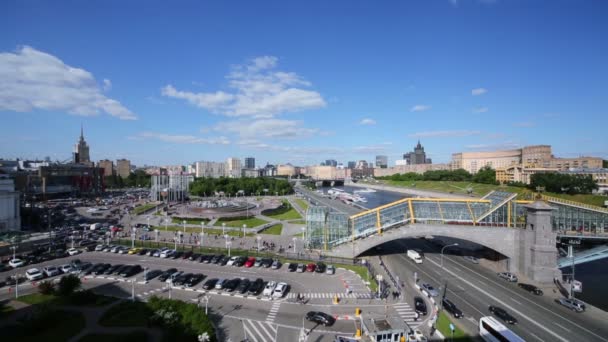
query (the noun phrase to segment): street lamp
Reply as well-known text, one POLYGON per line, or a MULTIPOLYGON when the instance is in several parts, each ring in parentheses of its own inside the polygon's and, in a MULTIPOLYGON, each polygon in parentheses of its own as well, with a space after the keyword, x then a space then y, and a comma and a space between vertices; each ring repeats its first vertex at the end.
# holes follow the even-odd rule
POLYGON ((259 254, 260 251, 260 240, 262 239, 261 236, 258 235, 256 238, 257 242, 257 250, 259 254))
POLYGON ((13 259, 17 258, 16 257, 16 249, 18 249, 18 246, 12 246, 9 248, 13 250, 13 259))
POLYGON ((200 245, 202 249, 204 242, 203 244, 204 240, 204 223, 205 222, 201 221, 201 226, 200 241, 200 245))
POLYGON ((298 253, 297 252, 296 244, 297 240, 297 238, 295 237, 291 240, 293 240, 293 244, 294 254, 298 253))
POLYGON ((183 224, 184 234, 186 233, 186 220, 183 220, 183 224))
POLYGON ((147 220, 147 227, 149 230, 150 226, 150 218, 148 215, 147 220))
POLYGON ((164 221, 165 223, 165 231, 167 231, 168 227, 168 225, 169 219, 167 218, 166 217, 164 221))
POLYGON ((226 224, 224 223, 222 223, 222 235, 225 235, 225 230, 226 224))
POLYGON ((201 299, 205 300, 205 313, 207 316, 208 312, 208 307, 209 297, 205 294, 204 294, 200 297, 199 298, 199 305, 201 300, 201 299))
POLYGON ((442 248, 441 251, 440 260, 440 262, 441 260, 440 265, 441 263, 440 268, 444 269, 443 268, 443 253, 444 251, 447 247, 458 246, 458 243, 454 243, 454 244, 447 245, 442 248))
POLYGON ((243 237, 245 237, 245 231, 247 227, 247 225, 245 224, 243 224, 243 237))

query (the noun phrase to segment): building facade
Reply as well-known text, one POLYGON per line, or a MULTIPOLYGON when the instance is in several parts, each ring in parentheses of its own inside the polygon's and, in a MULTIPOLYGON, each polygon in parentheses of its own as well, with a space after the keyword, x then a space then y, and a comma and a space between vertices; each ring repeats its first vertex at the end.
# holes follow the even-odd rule
POLYGON ((247 178, 256 178, 261 176, 261 170, 257 169, 249 169, 246 168, 242 169, 242 175, 240 176, 247 178))
POLYGON ((117 159, 116 167, 117 175, 123 178, 127 178, 130 175, 131 171, 131 164, 129 160, 123 159, 119 159, 118 161, 117 159))
POLYGON ((245 160, 245 169, 255 169, 255 158, 253 157, 246 157, 245 160))
POLYGON ((285 176, 292 177, 297 175, 296 168, 290 164, 285 164, 287 165, 278 165, 277 168, 277 176, 285 176))
POLYGON ((356 162, 354 161, 349 161, 347 164, 347 168, 350 169, 354 169, 356 166, 356 162))
POLYGON ((377 155, 375 164, 377 168, 387 168, 388 166, 388 157, 384 155, 377 155))
POLYGON ((597 193, 604 194, 608 194, 608 168, 601 168, 585 169, 582 168, 578 169, 571 169, 567 171, 561 171, 561 173, 573 175, 590 175, 594 181, 598 184, 598 188, 597 193))
POLYGON ((419 140, 417 144, 415 147, 413 152, 409 152, 403 155, 403 159, 406 160, 408 165, 410 165, 431 164, 432 160, 431 159, 426 157, 426 152, 425 154, 424 148, 421 144, 419 140))
POLYGON ((226 176, 226 163, 220 162, 216 162, 203 161, 195 163, 196 173, 195 172, 196 177, 213 178, 218 178, 226 176))
POLYGON ((456 153, 452 155, 452 169, 463 169, 472 174, 476 173, 485 166, 489 166, 493 169, 505 168, 507 167, 521 164, 521 155, 522 157, 521 149, 516 149, 514 150, 497 151, 487 152, 468 152, 456 153))
POLYGON ((73 154, 73 163, 78 164, 86 164, 92 166, 89 153, 89 147, 84 138, 83 132, 83 128, 81 125, 81 134, 78 143, 74 145, 73 154))
POLYGON ((99 161, 97 166, 100 168, 104 169, 104 177, 107 176, 112 176, 114 171, 114 165, 113 161, 105 159, 106 160, 101 160, 99 161))
POLYGON ((0 174, 0 232, 13 231, 21 230, 20 211, 20 205, 19 201, 20 197, 20 193, 15 190, 14 181, 7 176, 9 175, 0 174))
POLYGON ((525 167, 521 164, 501 168, 496 169, 496 179, 499 183, 503 184, 511 182, 520 182, 526 184, 530 184, 531 180, 531 176, 538 173, 553 173, 559 170, 554 168, 532 167, 525 167))
POLYGON ((241 177, 241 172, 242 166, 241 161, 239 158, 231 157, 233 158, 228 158, 226 162, 226 172, 228 177, 233 178, 237 178, 241 177))
POLYGON ((595 169, 602 168, 603 164, 603 159, 595 157, 578 157, 576 158, 553 158, 548 162, 548 167, 556 168, 562 171, 566 171, 570 169, 595 169))
POLYGON ((373 169, 373 177, 379 177, 390 176, 396 174, 401 174, 413 172, 414 173, 422 174, 427 171, 446 170, 451 170, 451 164, 420 164, 418 165, 396 165, 396 166, 384 169, 378 168, 373 169))
POLYGON ((189 191, 189 186, 194 180, 194 176, 190 174, 180 172, 178 173, 152 175, 151 182, 151 190, 150 195, 152 200, 158 201, 179 202, 187 200, 189 191))
POLYGON ((337 165, 337 161, 332 159, 330 159, 325 161, 325 166, 332 166, 336 167, 337 165))

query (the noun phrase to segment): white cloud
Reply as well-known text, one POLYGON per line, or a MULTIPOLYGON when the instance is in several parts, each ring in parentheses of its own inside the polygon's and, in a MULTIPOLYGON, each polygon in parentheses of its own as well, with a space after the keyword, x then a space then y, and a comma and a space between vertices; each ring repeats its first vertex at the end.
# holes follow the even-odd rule
POLYGON ((218 137, 210 138, 206 138, 198 137, 190 135, 173 135, 161 133, 151 132, 143 132, 138 135, 134 137, 129 137, 129 139, 134 140, 139 140, 148 139, 159 140, 163 142, 171 143, 186 144, 203 144, 222 145, 226 145, 231 143, 227 138, 222 136, 218 137))
POLYGON ((252 121, 246 120, 239 120, 219 123, 214 127, 214 131, 234 133, 243 138, 261 137, 270 138, 294 138, 305 137, 320 133, 319 129, 302 127, 304 122, 291 120, 273 119, 261 119, 252 121))
POLYGON ((528 121, 524 121, 526 122, 517 122, 512 125, 515 127, 517 127, 528 128, 536 126, 536 123, 528 121))
POLYGON ((475 107, 477 108, 473 108, 472 112, 475 113, 485 113, 489 111, 489 108, 487 107, 475 107))
POLYGON ((325 107, 327 103, 318 92, 301 88, 312 85, 295 73, 291 72, 275 71, 279 59, 272 56, 264 56, 252 59, 248 64, 233 66, 231 71, 226 77, 233 92, 218 91, 209 93, 202 92, 198 93, 178 90, 171 85, 164 86, 161 91, 162 95, 185 100, 194 105, 212 112, 228 116, 239 117, 249 116, 257 118, 270 118, 278 114, 325 107))
POLYGON ((364 118, 366 119, 362 119, 359 124, 362 125, 375 125, 376 123, 376 121, 372 119, 368 118, 364 118))
POLYGON ((476 88, 471 90, 471 94, 474 96, 479 96, 484 94, 488 92, 489 91, 485 88, 476 88))
POLYGON ((108 79, 103 79, 103 90, 105 91, 107 91, 111 90, 112 86, 112 84, 110 80, 108 79))
POLYGON ((412 112, 420 112, 425 111, 431 109, 431 106, 429 105, 419 105, 421 104, 413 106, 410 110, 412 112))
POLYGON ((408 136, 414 138, 418 138, 447 137, 463 137, 467 136, 478 135, 482 133, 480 131, 472 130, 447 130, 443 131, 430 131, 413 133, 408 136))
POLYGON ((386 149, 393 143, 387 142, 383 143, 374 145, 360 146, 353 148, 353 152, 357 153, 374 154, 380 153, 384 153, 388 150, 386 149))
MULTIPOLYGON (((0 110, 7 110, 21 112, 27 112, 37 109, 57 111, 66 111, 74 115, 91 116, 97 115, 103 112, 124 120, 136 120, 136 115, 115 100, 108 98, 102 94, 102 90, 91 73, 86 70, 69 66, 55 56, 40 51, 28 46, 20 47, 15 53, 0 53, 0 110)), ((111 86, 110 80, 103 80, 103 88, 111 86)))

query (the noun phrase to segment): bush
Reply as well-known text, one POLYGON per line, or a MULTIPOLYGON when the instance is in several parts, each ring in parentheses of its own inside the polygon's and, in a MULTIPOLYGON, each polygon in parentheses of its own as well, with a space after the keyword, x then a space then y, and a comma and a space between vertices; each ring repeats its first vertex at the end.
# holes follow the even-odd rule
POLYGON ((48 281, 43 281, 39 283, 38 288, 39 292, 44 295, 50 295, 54 293, 55 291, 55 286, 52 282, 48 281))
POLYGON ((182 302, 182 301, 161 298, 153 297, 149 300, 148 305, 155 314, 153 321, 170 329, 170 336, 174 339, 189 339, 205 333, 210 337, 210 341, 216 341, 214 329, 208 316, 195 304, 182 302))
POLYGON ((57 294, 61 296, 68 296, 74 293, 78 289, 80 288, 81 284, 81 280, 75 275, 69 275, 62 277, 58 285, 57 294))

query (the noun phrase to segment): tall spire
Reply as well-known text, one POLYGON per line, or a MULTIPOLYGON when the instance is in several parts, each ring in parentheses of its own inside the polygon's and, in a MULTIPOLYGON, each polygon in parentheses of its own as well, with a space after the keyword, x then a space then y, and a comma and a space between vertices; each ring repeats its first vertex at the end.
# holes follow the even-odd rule
POLYGON ((81 122, 81 136, 80 137, 82 141, 84 139, 83 130, 83 125, 81 122))

